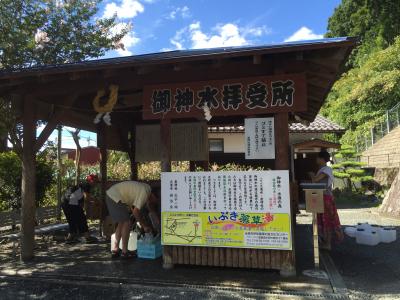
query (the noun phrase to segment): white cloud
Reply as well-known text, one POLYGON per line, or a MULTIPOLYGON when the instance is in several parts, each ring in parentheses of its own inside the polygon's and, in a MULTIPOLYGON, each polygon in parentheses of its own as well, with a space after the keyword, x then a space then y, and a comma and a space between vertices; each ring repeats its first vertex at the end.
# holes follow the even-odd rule
POLYGON ((109 18, 117 14, 118 18, 125 19, 132 18, 136 16, 140 13, 144 13, 144 7, 139 1, 135 0, 121 0, 123 1, 119 1, 119 5, 115 2, 107 3, 104 10, 103 18, 109 18))
MULTIPOLYGON (((118 42, 119 48, 115 50, 117 51, 120 56, 128 56, 133 54, 129 49, 129 48, 134 46, 140 42, 140 39, 136 36, 134 31, 132 30, 131 30, 118 42)), ((131 27, 131 25, 127 23, 123 22, 120 22, 115 25, 111 30, 113 34, 116 34, 120 32, 125 28, 128 27, 126 26, 131 27)))
POLYGON ((319 39, 323 38, 323 35, 314 33, 312 30, 304 26, 303 26, 294 33, 289 37, 284 40, 284 42, 300 41, 304 40, 308 40, 319 39))
POLYGON ((170 43, 173 45, 174 49, 180 50, 186 48, 210 48, 219 47, 240 46, 252 44, 252 38, 261 36, 269 32, 265 26, 261 27, 246 27, 242 28, 237 25, 232 23, 220 24, 214 27, 211 33, 203 32, 200 22, 193 22, 192 24, 177 31, 174 37, 170 39, 170 43))
POLYGON ((188 6, 182 6, 184 7, 179 7, 172 10, 166 18, 172 20, 176 19, 177 16, 179 16, 183 18, 190 18, 191 16, 190 10, 188 6))
POLYGON ((224 25, 220 25, 216 27, 217 34, 212 35, 208 35, 203 32, 200 27, 200 23, 198 22, 190 26, 190 30, 192 43, 192 48, 208 48, 228 46, 240 46, 248 44, 244 36, 240 34, 238 26, 232 23, 228 23, 224 25))

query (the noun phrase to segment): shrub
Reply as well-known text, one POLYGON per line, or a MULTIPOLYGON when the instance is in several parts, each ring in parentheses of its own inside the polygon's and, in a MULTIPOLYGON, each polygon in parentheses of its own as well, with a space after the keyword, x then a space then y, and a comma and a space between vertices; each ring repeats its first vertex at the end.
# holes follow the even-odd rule
MULTIPOLYGON (((22 164, 20 159, 16 153, 11 151, 12 152, 6 152, 0 153, 0 210, 20 209, 21 205, 21 193, 22 171, 22 164)), ((53 164, 48 162, 44 153, 42 153, 37 156, 36 169, 36 205, 41 206, 45 200, 46 193, 54 182, 56 170, 53 164)))

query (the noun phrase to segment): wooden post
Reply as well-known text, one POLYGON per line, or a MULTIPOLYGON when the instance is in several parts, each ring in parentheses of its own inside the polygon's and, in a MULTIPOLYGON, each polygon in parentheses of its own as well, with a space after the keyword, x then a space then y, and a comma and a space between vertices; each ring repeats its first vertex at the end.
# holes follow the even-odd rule
MULTIPOLYGON (((160 124, 161 150, 161 172, 171 172, 171 123, 170 119, 162 119, 160 124)), ((174 268, 173 267, 172 252, 173 246, 164 246, 163 255, 163 268, 168 269, 174 268)))
POLYGON ((319 248, 318 233, 317 214, 318 213, 313 212, 312 214, 312 218, 313 236, 313 244, 314 262, 315 268, 319 269, 319 248))
POLYGON ((277 113, 274 120, 275 132, 275 145, 276 149, 275 164, 275 170, 289 170, 289 140, 288 117, 288 113, 277 113))
POLYGON ((138 180, 138 164, 135 160, 136 152, 136 125, 135 127, 134 125, 133 130, 130 131, 129 136, 129 145, 130 149, 129 150, 130 166, 131 172, 131 177, 130 175, 131 180, 138 180))
MULTIPOLYGON (((100 124, 98 130, 98 135, 100 151, 100 166, 101 188, 101 199, 103 202, 103 208, 105 204, 106 191, 107 187, 107 139, 104 124, 100 124)), ((104 216, 103 212, 100 219, 99 228, 99 235, 103 237, 103 232, 102 228, 104 216)))
POLYGON ((62 126, 58 124, 57 129, 58 133, 57 148, 57 165, 58 169, 57 176, 57 220, 61 222, 61 207, 62 189, 61 174, 62 162, 61 158, 62 138, 62 126))
MULTIPOLYGON (((275 166, 275 170, 289 170, 290 166, 289 159, 289 138, 288 117, 288 113, 276 113, 275 116, 275 145, 276 149, 275 166)), ((295 260, 294 237, 294 224, 292 221, 291 239, 292 237, 292 251, 282 251, 281 259, 281 263, 280 274, 285 277, 290 276, 296 276, 295 265, 295 260)), ((295 214, 294 209, 293 211, 294 205, 290 200, 290 210, 292 214, 295 214)))
POLYGON ((35 201, 36 189, 36 160, 34 146, 35 148, 36 134, 36 126, 35 105, 31 96, 25 96, 23 110, 23 137, 22 170, 22 177, 21 196, 22 200, 21 219, 21 255, 20 257, 22 261, 28 261, 32 259, 34 255, 34 240, 35 218, 35 214, 36 206, 35 201))

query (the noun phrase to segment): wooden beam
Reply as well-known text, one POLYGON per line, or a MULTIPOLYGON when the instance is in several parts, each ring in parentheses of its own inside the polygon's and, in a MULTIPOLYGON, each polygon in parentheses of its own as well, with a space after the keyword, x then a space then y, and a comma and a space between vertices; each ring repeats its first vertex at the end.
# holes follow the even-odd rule
POLYGON ((317 60, 304 60, 305 63, 307 67, 307 71, 310 71, 324 73, 335 75, 336 75, 337 71, 337 68, 332 67, 325 64, 321 64, 321 62, 317 60))
POLYGON ((46 125, 45 127, 40 134, 38 138, 35 142, 35 148, 34 146, 35 153, 39 151, 44 144, 48 139, 51 134, 56 128, 59 122, 58 115, 54 115, 46 125))
MULTIPOLYGON (((129 89, 142 89, 144 85, 178 82, 197 81, 206 79, 209 80, 215 80, 236 77, 265 76, 272 75, 272 70, 270 67, 271 62, 264 62, 258 65, 254 65, 246 61, 247 62, 238 62, 224 63, 223 67, 219 68, 210 74, 210 66, 190 66, 179 72, 171 72, 171 69, 161 69, 149 74, 143 71, 143 75, 132 75, 132 72, 121 72, 112 77, 104 78, 100 71, 98 75, 87 79, 83 79, 76 81, 72 81, 64 80, 59 82, 55 82, 50 86, 43 88, 37 84, 30 84, 23 86, 15 87, 20 92, 26 90, 33 91, 34 95, 38 97, 52 97, 55 104, 58 97, 62 97, 68 94, 80 90, 81 95, 87 95, 91 93, 96 93, 98 89, 107 87, 110 83, 119 84, 120 90, 129 89)), ((295 65, 297 69, 297 64, 293 64, 295 65)), ((300 65, 298 71, 301 69, 300 65)))
POLYGON ((261 64, 262 60, 262 56, 260 55, 254 55, 253 58, 253 64, 257 65, 261 64))
MULTIPOLYGON (((50 118, 48 122, 38 138, 35 142, 35 153, 38 152, 47 140, 56 127, 60 122, 60 118, 63 114, 67 113, 66 110, 62 109, 58 109, 50 118)), ((76 100, 78 95, 76 94, 72 94, 66 98, 66 101, 62 104, 64 105, 68 107, 68 106, 73 105, 73 104, 76 100)))
MULTIPOLYGON (((171 123, 170 119, 162 119, 160 124, 161 150, 162 161, 161 162, 161 172, 171 172, 171 123)), ((163 257, 163 268, 168 269, 173 268, 172 251, 172 246, 164 246, 163 257)))
POLYGON ((27 95, 24 99, 23 114, 23 146, 22 169, 22 177, 21 196, 22 200, 21 213, 21 254, 20 256, 22 261, 28 261, 32 259, 34 255, 34 238, 35 218, 36 202, 35 204, 36 186, 36 155, 34 146, 36 137, 36 127, 35 104, 31 96, 27 95))

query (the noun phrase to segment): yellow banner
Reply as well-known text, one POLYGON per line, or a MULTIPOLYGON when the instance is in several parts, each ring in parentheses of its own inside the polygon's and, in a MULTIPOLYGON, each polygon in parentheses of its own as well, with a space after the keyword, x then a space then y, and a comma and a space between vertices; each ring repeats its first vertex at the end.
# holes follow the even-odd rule
POLYGON ((224 213, 206 212, 162 212, 162 241, 163 245, 176 245, 199 246, 249 248, 291 250, 291 233, 290 214, 271 213, 244 213, 228 212, 224 213))

